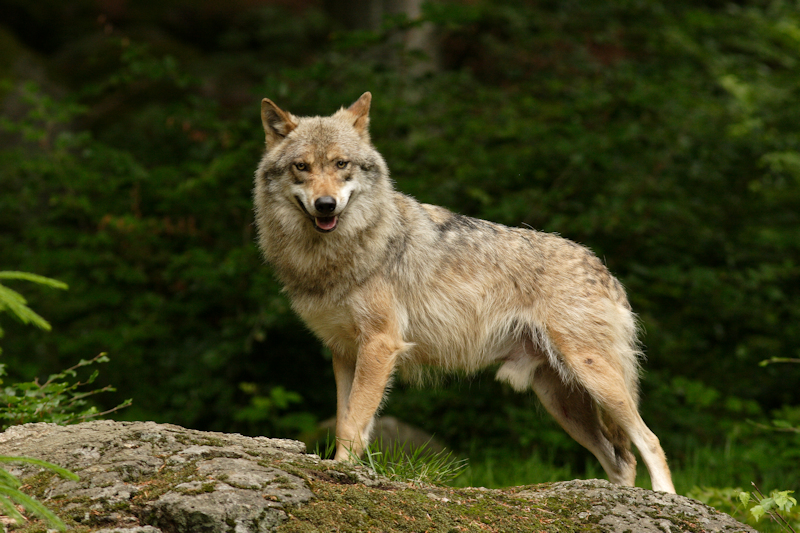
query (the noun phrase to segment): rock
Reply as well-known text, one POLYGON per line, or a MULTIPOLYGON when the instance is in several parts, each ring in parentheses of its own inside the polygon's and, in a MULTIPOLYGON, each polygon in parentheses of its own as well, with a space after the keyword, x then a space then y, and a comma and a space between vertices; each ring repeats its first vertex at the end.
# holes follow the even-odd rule
MULTIPOLYGON (((82 525, 103 526, 102 530, 113 530, 127 524, 152 526, 149 531, 219 531, 254 532, 269 531, 287 518, 282 508, 287 505, 295 506, 314 498, 305 480, 272 466, 290 458, 312 459, 304 454, 304 445, 293 441, 199 432, 168 425, 100 421, 65 427, 48 424, 35 424, 13 427, 0 435, 0 449, 4 455, 20 455, 44 459, 70 469, 82 477, 80 482, 59 479, 44 472, 45 479, 36 481, 38 496, 57 505, 66 519, 82 525)), ((12 472, 30 476, 34 468, 12 468, 12 472)))
MULTIPOLYGON (((362 467, 326 461, 305 453, 304 445, 295 441, 197 431, 156 423, 99 421, 64 427, 44 423, 13 427, 0 435, 0 454, 39 458, 70 469, 80 476, 80 482, 65 481, 49 471, 23 464, 10 466, 10 471, 25 481, 24 489, 54 510, 74 531, 112 533, 224 533, 331 531, 595 531, 665 532, 680 531, 711 532, 754 531, 731 518, 689 498, 633 488, 622 488, 600 480, 574 481, 497 490, 410 485, 387 480, 362 467)), ((21 531, 43 531, 41 523, 32 519, 21 531)))

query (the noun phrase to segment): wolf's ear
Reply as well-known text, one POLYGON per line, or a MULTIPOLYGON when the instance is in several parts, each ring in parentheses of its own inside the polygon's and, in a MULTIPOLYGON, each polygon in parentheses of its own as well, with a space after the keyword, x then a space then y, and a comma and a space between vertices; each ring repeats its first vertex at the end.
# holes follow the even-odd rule
POLYGON ((354 128, 363 136, 367 131, 369 123, 369 111, 372 97, 370 92, 365 92, 358 100, 349 107, 347 111, 356 117, 353 124, 354 128))
POLYGON ((267 145, 270 146, 278 142, 289 134, 297 125, 290 114, 283 111, 273 102, 269 98, 264 98, 261 103, 261 116, 266 138, 267 145))

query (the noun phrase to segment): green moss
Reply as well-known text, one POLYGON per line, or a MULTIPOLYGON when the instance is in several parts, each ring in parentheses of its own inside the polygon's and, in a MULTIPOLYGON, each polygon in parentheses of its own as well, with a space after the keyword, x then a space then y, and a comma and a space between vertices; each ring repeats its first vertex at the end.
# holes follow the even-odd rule
POLYGON ((197 480, 198 477, 197 472, 196 462, 192 462, 183 466, 179 469, 164 469, 153 475, 142 479, 139 483, 141 490, 131 498, 131 502, 136 505, 155 500, 171 490, 177 485, 197 480))
POLYGON ((703 533, 708 530, 701 524, 697 522, 698 518, 694 516, 683 513, 677 513, 670 516, 666 516, 656 513, 660 519, 665 519, 670 521, 674 525, 672 530, 681 533, 685 532, 690 533, 703 533))
POLYGON ((128 512, 131 510, 131 506, 129 502, 125 501, 120 501, 113 504, 104 506, 107 510, 112 511, 124 512, 128 512))
POLYGON ((285 489, 289 490, 294 488, 295 484, 291 482, 291 480, 287 476, 281 475, 277 475, 270 483, 270 485, 277 485, 277 488, 281 489, 285 489))
MULTIPOLYGON (((295 475, 308 483, 311 483, 312 478, 309 474, 314 472, 316 470, 307 467, 304 464, 302 468, 288 463, 284 463, 279 466, 280 469, 289 474, 295 475)), ((276 465, 262 461, 257 464, 262 466, 273 467, 276 465)), ((320 468, 318 472, 323 471, 320 468)))
POLYGON ((442 532, 461 531, 489 531, 502 532, 525 531, 599 531, 598 525, 591 523, 580 525, 574 523, 571 509, 576 502, 569 502, 567 509, 543 507, 527 499, 515 497, 513 492, 496 494, 489 498, 481 490, 435 488, 436 494, 414 489, 393 489, 369 488, 362 485, 337 485, 316 481, 311 487, 317 498, 304 506, 287 510, 290 519, 278 528, 278 532, 325 531, 359 532, 366 531, 409 532, 416 531, 442 532))
POLYGON ((177 435, 176 440, 182 444, 199 446, 220 447, 225 447, 226 445, 225 441, 216 437, 204 436, 197 438, 186 435, 177 435))
POLYGON ((175 489, 176 491, 186 495, 197 495, 205 493, 210 493, 216 491, 216 482, 208 482, 200 484, 200 486, 194 489, 182 488, 175 489))
POLYGON ((45 490, 49 487, 53 479, 58 476, 53 472, 48 470, 45 470, 32 476, 22 479, 24 488, 24 492, 40 500, 44 495, 45 490))

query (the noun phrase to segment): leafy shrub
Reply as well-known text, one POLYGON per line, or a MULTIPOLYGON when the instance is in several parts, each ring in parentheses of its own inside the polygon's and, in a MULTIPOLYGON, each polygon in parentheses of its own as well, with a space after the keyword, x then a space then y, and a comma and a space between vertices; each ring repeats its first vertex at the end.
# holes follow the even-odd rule
MULTIPOLYGON (((42 421, 63 423, 73 420, 98 415, 95 408, 90 408, 80 413, 72 413, 86 404, 83 398, 94 393, 75 394, 74 389, 82 384, 69 385, 65 383, 55 383, 55 378, 62 378, 69 374, 74 375, 74 369, 101 360, 99 356, 91 361, 83 361, 74 368, 52 377, 42 386, 35 381, 30 384, 19 384, 5 388, 0 395, 0 416, 10 422, 2 424, 2 430, 13 424, 42 421)), ((42 504, 21 491, 21 481, 4 469, 0 468, 0 505, 6 514, 20 524, 26 520, 13 504, 20 505, 60 531, 65 531, 66 527, 60 519, 42 504)), ((52 328, 47 321, 28 307, 27 302, 21 294, 0 284, 0 313, 6 312, 24 324, 31 324, 48 331, 52 328)), ((0 280, 23 280, 59 289, 67 289, 66 284, 56 280, 23 272, 1 271, 0 280)), ((52 470, 62 477, 77 481, 78 476, 56 465, 34 458, 0 456, 0 462, 23 462, 52 470)), ((5 365, 0 365, 0 376, 5 375, 5 365)), ((95 373, 88 383, 94 382, 95 373)), ((4 332, 0 328, 0 338, 4 332)))
POLYGON ((800 515, 795 506, 797 501, 791 495, 794 491, 783 491, 773 490, 767 498, 755 486, 753 492, 746 492, 736 488, 694 487, 687 495, 728 514, 740 521, 748 524, 761 531, 768 532, 795 531, 800 525, 800 515), (765 515, 769 516, 770 521, 760 521, 765 515))
POLYGON ((795 498, 790 495, 795 491, 788 490, 784 491, 773 490, 768 497, 764 496, 756 486, 756 491, 752 493, 744 492, 740 492, 738 496, 743 505, 748 506, 750 503, 749 512, 757 523, 764 515, 768 515, 773 521, 786 526, 793 532, 795 527, 800 527, 800 513, 791 511, 797 503, 795 498))
POLYGON ((287 390, 280 386, 274 387, 265 394, 260 392, 260 387, 254 383, 245 382, 240 384, 240 389, 246 394, 250 396, 250 404, 236 412, 235 417, 237 421, 247 423, 251 432, 263 431, 267 427, 267 434, 300 434, 304 432, 313 432, 316 427, 316 420, 310 413, 291 411, 291 406, 302 402, 302 398, 298 393, 287 390))
MULTIPOLYGON (((101 354, 89 360, 82 360, 76 365, 61 372, 52 375, 43 383, 39 383, 38 378, 30 382, 15 383, 4 387, 0 392, 0 418, 2 422, 0 428, 4 429, 10 426, 36 422, 44 422, 65 425, 83 422, 93 418, 104 416, 131 405, 133 400, 129 399, 115 407, 101 413, 95 405, 90 405, 87 399, 96 394, 115 391, 114 387, 106 386, 96 390, 85 392, 77 389, 92 384, 97 378, 100 372, 96 370, 84 381, 77 381, 73 383, 64 380, 77 377, 77 369, 97 363, 110 362, 106 354, 101 354)), ((5 365, 0 365, 0 378, 6 375, 5 365)))
MULTIPOLYGON (((78 364, 59 373, 50 376, 45 382, 40 384, 37 378, 30 382, 24 382, 7 385, 0 391, 0 428, 4 429, 10 426, 34 422, 47 422, 61 424, 77 423, 92 418, 105 415, 131 405, 130 399, 115 407, 102 413, 94 406, 89 406, 87 398, 96 394, 114 391, 113 387, 107 386, 89 392, 77 391, 81 387, 91 384, 97 379, 99 371, 95 370, 86 381, 71 383, 62 380, 76 377, 76 370, 82 367, 110 361, 105 354, 101 354, 90 360, 81 360, 78 364)), ((5 312, 23 324, 32 324, 48 332, 52 329, 49 323, 27 305, 27 301, 20 293, 0 284, 0 313, 5 312)), ((25 272, 9 271, 0 271, 0 280, 24 280, 48 287, 67 290, 67 285, 57 280, 25 272)), ((5 364, 0 364, 0 378, 7 375, 5 364)), ((3 331, 0 327, 0 339, 3 335, 3 331)))
MULTIPOLYGON (((769 496, 765 496, 754 482, 750 482, 755 489, 749 493, 738 488, 695 487, 687 494, 756 526, 765 514, 771 519, 771 523, 761 525, 761 530, 766 531, 786 529, 793 532, 800 527, 800 513, 796 507, 797 501, 792 495, 794 490, 772 490, 769 496)), ((785 406, 776 414, 781 417, 773 419, 770 424, 750 423, 761 430, 770 431, 774 434, 787 432, 795 436, 800 434, 797 415, 800 411, 798 407, 785 406)), ((777 454, 786 456, 793 455, 795 464, 800 455, 799 441, 795 439, 794 443, 789 443, 788 450, 777 454)), ((774 357, 760 363, 761 367, 776 363, 800 363, 800 359, 774 357)), ((762 461, 767 453, 759 455, 762 461)), ((775 454, 777 450, 773 449, 768 452, 775 454)))

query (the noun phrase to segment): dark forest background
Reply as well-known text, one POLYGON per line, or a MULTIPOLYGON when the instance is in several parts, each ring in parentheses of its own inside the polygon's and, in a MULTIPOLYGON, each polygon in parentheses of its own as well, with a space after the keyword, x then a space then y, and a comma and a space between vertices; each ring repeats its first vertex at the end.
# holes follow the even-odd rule
MULTIPOLYGON (((0 269, 44 274, 70 284, 67 292, 11 283, 54 327, 49 334, 3 319, 2 359, 10 382, 43 377, 102 352, 109 352, 97 383, 115 385, 117 392, 96 397, 104 409, 132 397, 134 404, 116 417, 169 422, 193 428, 283 437, 305 436, 336 410, 330 357, 293 314, 255 244, 251 199, 252 176, 264 146, 258 106, 264 96, 296 114, 329 114, 369 90, 373 95, 371 133, 401 191, 472 216, 559 233, 592 248, 625 285, 643 326, 646 356, 642 411, 676 468, 698 461, 697 449, 715 450, 702 461, 732 462, 744 478, 767 483, 799 478, 800 434, 769 432, 758 425, 800 426, 800 366, 789 364, 758 365, 763 359, 800 358, 800 3, 793 1, 584 0, 578 1, 493 0, 435 1, 423 5, 417 19, 388 1, 353 2, 50 0, 1 0, 0 9, 0 269)), ((384 412, 428 430, 461 455, 521 458, 537 451, 580 472, 587 455, 542 413, 535 400, 494 382, 490 373, 444 380, 435 390, 396 385, 384 412)))

